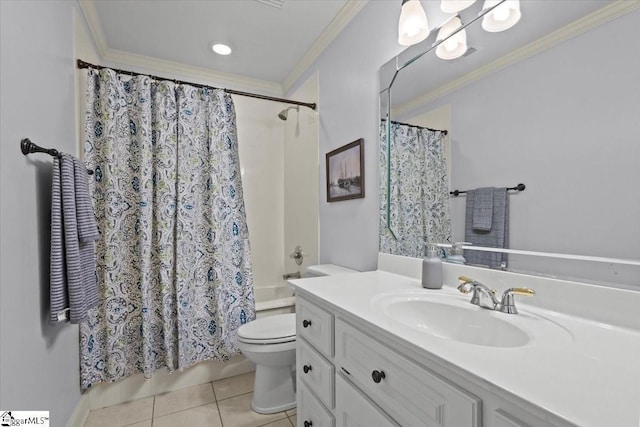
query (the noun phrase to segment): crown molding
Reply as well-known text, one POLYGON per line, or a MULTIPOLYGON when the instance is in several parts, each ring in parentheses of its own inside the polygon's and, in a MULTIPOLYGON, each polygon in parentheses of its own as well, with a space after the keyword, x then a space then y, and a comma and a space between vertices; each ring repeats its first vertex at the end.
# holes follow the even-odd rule
POLYGON ((329 45, 370 0, 347 0, 345 4, 334 18, 325 29, 301 60, 296 65, 292 71, 282 83, 283 92, 287 92, 296 82, 300 77, 315 61, 329 45))
POLYGON ((173 61, 136 54, 115 49, 108 47, 102 26, 96 10, 94 0, 78 0, 79 5, 97 49, 97 53, 103 63, 108 63, 112 66, 125 68, 136 67, 147 73, 157 74, 169 78, 192 79, 198 83, 205 83, 230 89, 255 92, 264 95, 283 96, 282 86, 278 83, 262 80, 248 78, 228 73, 216 72, 206 68, 187 65, 173 61))
POLYGON ((268 81, 244 77, 233 74, 213 71, 207 68, 199 67, 173 61, 107 48, 103 58, 104 62, 111 63, 113 67, 124 65, 130 68, 135 67, 141 69, 143 73, 155 74, 159 76, 183 80, 193 79, 194 83, 207 84, 222 88, 254 92, 265 95, 282 96, 283 94, 280 84, 268 81))
POLYGON ((586 32, 634 10, 640 8, 640 0, 616 0, 606 6, 582 18, 508 54, 501 58, 466 74, 432 91, 418 97, 393 109, 393 114, 403 114, 435 100, 445 95, 460 89, 469 84, 477 81, 510 65, 514 64, 553 47, 562 42, 586 32))
POLYGON ((87 24, 95 45, 98 51, 97 53, 100 58, 103 58, 108 48, 105 35, 93 0, 78 0, 79 6, 87 24))

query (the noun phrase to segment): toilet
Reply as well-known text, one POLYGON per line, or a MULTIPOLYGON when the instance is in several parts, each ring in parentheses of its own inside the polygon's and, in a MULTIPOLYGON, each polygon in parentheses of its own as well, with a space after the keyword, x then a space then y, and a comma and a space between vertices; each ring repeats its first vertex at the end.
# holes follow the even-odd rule
MULTIPOLYGON (((256 364, 253 397, 251 403, 252 408, 256 413, 267 414, 293 409, 296 405, 295 377, 296 329, 295 313, 287 313, 261 318, 247 323, 239 328, 237 332, 238 347, 244 356, 256 364)), ((308 266, 305 277, 314 277, 357 272, 351 269, 331 264, 308 266)))

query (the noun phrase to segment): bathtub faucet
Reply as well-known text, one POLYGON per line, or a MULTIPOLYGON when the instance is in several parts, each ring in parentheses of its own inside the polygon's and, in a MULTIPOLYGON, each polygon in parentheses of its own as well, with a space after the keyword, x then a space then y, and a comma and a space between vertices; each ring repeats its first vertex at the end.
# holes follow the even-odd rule
POLYGON ((301 277, 301 272, 299 271, 292 273, 287 273, 283 274, 283 278, 284 280, 293 279, 300 279, 301 277))

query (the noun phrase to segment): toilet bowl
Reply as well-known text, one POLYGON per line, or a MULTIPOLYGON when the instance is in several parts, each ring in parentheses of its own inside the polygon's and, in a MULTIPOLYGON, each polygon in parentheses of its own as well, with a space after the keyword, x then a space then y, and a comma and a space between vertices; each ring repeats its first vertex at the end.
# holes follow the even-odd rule
POLYGON ((290 313, 261 318, 241 326, 237 331, 238 346, 243 355, 256 364, 256 370, 251 408, 256 412, 264 414, 275 413, 294 408, 296 404, 295 383, 295 354, 296 348, 295 313, 290 313))
MULTIPOLYGON (((237 332, 238 346, 243 355, 256 364, 256 369, 251 407, 256 412, 264 414, 274 413, 292 409, 296 406, 296 387, 295 368, 296 336, 295 313, 270 316, 258 319, 241 326, 237 332)), ((322 276, 345 273, 353 273, 357 271, 330 264, 307 267, 307 277, 322 276)))

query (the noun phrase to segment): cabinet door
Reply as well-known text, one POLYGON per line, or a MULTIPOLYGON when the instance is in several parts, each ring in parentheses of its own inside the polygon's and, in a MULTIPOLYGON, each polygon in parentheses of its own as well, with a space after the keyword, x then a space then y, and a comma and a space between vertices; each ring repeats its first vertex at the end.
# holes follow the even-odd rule
POLYGON ((372 402, 351 384, 343 378, 341 374, 336 376, 336 413, 337 427, 395 427, 400 426, 385 414, 372 402))
POLYGON ((306 386, 303 382, 298 381, 297 398, 298 407, 297 410, 297 427, 304 427, 308 426, 317 427, 335 427, 335 420, 332 414, 326 410, 311 391, 306 386))
POLYGON ((354 383, 397 422, 404 426, 449 427, 479 427, 481 420, 481 401, 473 395, 407 358, 340 319, 335 320, 336 349, 335 363, 337 372, 343 367, 348 373, 348 378, 354 383))
POLYGON ((334 401, 333 397, 334 389, 333 383, 334 379, 334 368, 332 364, 327 361, 312 347, 301 337, 297 341, 296 368, 297 376, 304 381, 306 385, 321 401, 327 408, 333 409, 334 405, 334 401))
POLYGON ((304 300, 296 295, 296 336, 305 338, 310 344, 327 358, 333 358, 333 343, 334 339, 333 330, 333 315, 315 305, 304 300))

